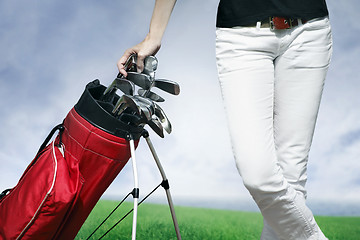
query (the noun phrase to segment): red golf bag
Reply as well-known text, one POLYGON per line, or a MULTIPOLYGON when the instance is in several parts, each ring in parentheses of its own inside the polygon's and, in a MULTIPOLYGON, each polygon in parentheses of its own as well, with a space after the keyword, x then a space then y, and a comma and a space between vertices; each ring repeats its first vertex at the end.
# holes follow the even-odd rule
POLYGON ((111 103, 99 101, 105 89, 97 79, 87 85, 85 91, 76 105, 68 114, 63 123, 55 127, 42 146, 37 155, 24 172, 18 183, 13 189, 4 191, 0 197, 0 239, 74 239, 87 217, 101 196, 125 165, 130 157, 129 138, 135 139, 135 145, 142 134, 143 128, 125 124, 109 114, 109 109, 113 107, 111 103), (49 144, 51 137, 58 129, 59 133, 55 139, 49 144))

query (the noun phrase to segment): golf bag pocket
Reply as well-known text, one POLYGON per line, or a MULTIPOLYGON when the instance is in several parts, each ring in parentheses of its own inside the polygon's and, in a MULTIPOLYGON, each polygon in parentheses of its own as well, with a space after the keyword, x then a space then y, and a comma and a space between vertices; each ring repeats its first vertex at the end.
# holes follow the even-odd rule
POLYGON ((0 201, 0 239, 52 239, 61 226, 64 220, 72 208, 82 184, 78 165, 73 162, 70 164, 64 157, 63 144, 58 145, 59 141, 59 137, 48 145, 41 151, 27 168, 16 186, 4 197, 0 201))

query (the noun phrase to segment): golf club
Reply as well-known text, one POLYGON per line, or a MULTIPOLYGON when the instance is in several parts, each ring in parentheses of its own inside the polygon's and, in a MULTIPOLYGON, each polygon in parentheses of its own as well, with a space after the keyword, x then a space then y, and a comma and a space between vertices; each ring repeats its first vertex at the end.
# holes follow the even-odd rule
POLYGON ((136 95, 135 94, 134 98, 146 105, 151 109, 152 115, 154 114, 155 110, 154 102, 150 99, 142 96, 136 95))
POLYGON ((148 121, 148 124, 154 131, 156 133, 162 138, 164 138, 163 128, 160 121, 159 120, 156 116, 154 118, 154 115, 151 121, 148 121))
POLYGON ((157 69, 158 61, 156 57, 154 56, 147 56, 144 61, 144 68, 143 73, 147 74, 148 75, 152 78, 152 81, 155 77, 155 72, 157 69))
POLYGON ((155 93, 149 90, 139 89, 138 92, 139 95, 150 99, 153 101, 158 102, 163 102, 166 100, 162 98, 162 97, 155 93))
POLYGON ((158 88, 166 92, 174 95, 178 95, 180 93, 180 89, 179 84, 173 81, 165 79, 155 79, 153 85, 158 88))
POLYGON ((155 110, 155 114, 160 121, 160 122, 167 133, 170 134, 172 130, 172 127, 170 122, 168 118, 163 110, 160 106, 155 103, 154 102, 155 110))
POLYGON ((102 99, 103 101, 112 102, 116 92, 118 89, 120 90, 124 93, 128 95, 133 95, 135 90, 135 84, 125 79, 116 78, 106 90, 104 91, 102 99))
MULTIPOLYGON (((120 73, 119 73, 116 79, 108 86, 104 92, 102 97, 99 99, 102 101, 112 102, 116 91, 116 88, 114 87, 118 86, 118 89, 124 88, 126 87, 121 85, 125 85, 125 83, 119 84, 118 83, 118 79, 123 79, 123 75, 120 73)), ((136 55, 134 54, 132 54, 127 60, 124 65, 125 70, 128 71, 136 71, 136 55)), ((124 92, 124 93, 129 95, 133 95, 134 89, 133 85, 132 87, 131 85, 132 90, 132 94, 129 93, 131 92, 124 92)), ((127 90, 131 91, 128 85, 127 90)))
POLYGON ((139 99, 134 99, 134 100, 138 106, 139 108, 140 109, 141 109, 140 115, 143 119, 145 116, 146 121, 148 121, 152 119, 152 116, 154 112, 153 107, 148 104, 138 100, 139 99))
POLYGON ((130 107, 136 114, 140 115, 140 111, 137 104, 135 102, 131 96, 127 95, 124 95, 120 97, 115 106, 112 112, 114 114, 119 115, 128 107, 130 107))
POLYGON ((127 79, 128 80, 132 82, 136 85, 142 88, 147 90, 151 87, 152 83, 149 75, 147 75, 143 73, 132 72, 128 72, 127 79))

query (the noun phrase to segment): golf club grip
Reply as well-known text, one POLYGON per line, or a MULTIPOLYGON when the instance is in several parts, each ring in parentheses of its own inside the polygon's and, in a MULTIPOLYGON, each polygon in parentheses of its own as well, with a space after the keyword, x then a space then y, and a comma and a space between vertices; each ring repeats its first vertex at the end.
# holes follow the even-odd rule
MULTIPOLYGON (((127 72, 131 71, 135 71, 135 72, 137 71, 136 60, 136 54, 131 54, 124 64, 124 70, 127 72)), ((121 78, 124 76, 119 72, 117 76, 117 78, 121 78)))

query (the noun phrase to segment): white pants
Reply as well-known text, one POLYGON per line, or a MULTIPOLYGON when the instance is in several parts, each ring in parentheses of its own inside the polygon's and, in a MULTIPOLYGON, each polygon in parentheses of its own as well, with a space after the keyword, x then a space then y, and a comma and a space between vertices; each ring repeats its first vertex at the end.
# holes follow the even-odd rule
POLYGON ((293 29, 285 30, 271 30, 267 28, 244 27, 230 28, 217 28, 216 33, 216 51, 219 79, 228 120, 232 144, 238 170, 246 187, 256 202, 264 218, 264 226, 261 239, 326 239, 317 224, 310 209, 305 204, 306 195, 305 184, 307 178, 307 162, 325 79, 332 52, 332 43, 330 23, 328 18, 323 18, 310 21, 293 29))

